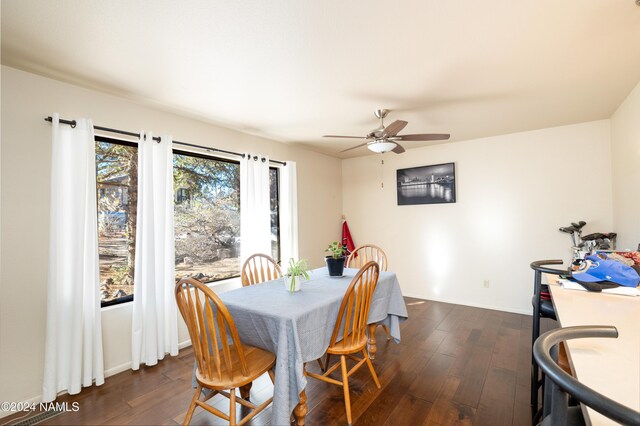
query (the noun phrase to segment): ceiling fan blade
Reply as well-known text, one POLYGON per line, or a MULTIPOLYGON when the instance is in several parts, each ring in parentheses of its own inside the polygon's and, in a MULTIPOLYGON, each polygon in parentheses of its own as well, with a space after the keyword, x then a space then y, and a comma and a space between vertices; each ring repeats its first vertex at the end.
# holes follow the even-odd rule
POLYGON ((360 139, 364 139, 364 137, 360 136, 351 136, 333 135, 324 135, 321 137, 330 138, 343 138, 360 139))
POLYGON ((399 135, 399 140, 406 141, 421 141, 442 140, 446 140, 450 138, 450 134, 410 134, 408 135, 399 135))
POLYGON ((401 153, 405 152, 405 149, 400 145, 396 142, 396 146, 392 151, 397 154, 401 154, 401 153))
POLYGON ((370 142, 367 142, 360 144, 349 148, 341 151, 339 152, 344 152, 348 151, 364 146, 368 144, 370 142))
POLYGON ((382 135, 382 138, 391 137, 396 136, 398 132, 399 132, 409 123, 406 121, 400 120, 396 120, 385 128, 382 135))

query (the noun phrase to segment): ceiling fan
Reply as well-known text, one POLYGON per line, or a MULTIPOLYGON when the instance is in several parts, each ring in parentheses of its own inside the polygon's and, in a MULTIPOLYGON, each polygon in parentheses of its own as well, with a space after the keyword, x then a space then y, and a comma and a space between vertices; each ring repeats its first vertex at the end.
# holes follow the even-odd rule
POLYGON ((385 127, 384 120, 390 110, 383 109, 379 109, 374 112, 376 117, 380 119, 380 126, 370 132, 363 137, 355 136, 325 135, 322 137, 333 138, 342 138, 365 139, 365 142, 342 151, 343 152, 358 148, 366 145, 371 151, 378 153, 384 153, 392 151, 398 154, 405 152, 405 150, 397 141, 420 141, 443 140, 449 139, 450 134, 417 134, 397 135, 408 123, 407 121, 397 120, 385 127))

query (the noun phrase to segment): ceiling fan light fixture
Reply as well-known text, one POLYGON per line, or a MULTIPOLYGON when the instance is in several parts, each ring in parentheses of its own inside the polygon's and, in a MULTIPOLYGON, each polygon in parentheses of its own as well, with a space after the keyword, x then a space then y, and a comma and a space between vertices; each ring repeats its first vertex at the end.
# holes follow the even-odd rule
POLYGON ((378 140, 367 145, 368 149, 376 153, 385 153, 390 151, 394 149, 397 145, 396 143, 391 141, 385 140, 378 140))
POLYGON ((389 111, 387 110, 375 110, 376 117, 380 119, 380 123, 379 127, 366 134, 363 138, 356 136, 334 135, 326 135, 322 137, 356 139, 365 139, 360 144, 340 151, 340 153, 367 146, 370 151, 377 153, 385 153, 391 151, 397 154, 401 154, 405 152, 405 148, 396 141, 423 141, 446 140, 450 138, 450 134, 408 134, 398 135, 404 129, 408 122, 403 120, 396 120, 388 126, 384 126, 383 120, 389 111))

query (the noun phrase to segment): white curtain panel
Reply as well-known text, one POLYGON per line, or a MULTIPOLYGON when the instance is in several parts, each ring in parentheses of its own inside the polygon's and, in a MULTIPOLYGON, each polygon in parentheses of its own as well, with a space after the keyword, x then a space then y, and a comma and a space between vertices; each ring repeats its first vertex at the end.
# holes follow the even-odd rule
POLYGON ((175 282, 173 176, 172 140, 170 136, 162 136, 159 143, 153 140, 153 135, 149 133, 138 144, 138 195, 133 309, 132 328, 132 369, 137 370, 141 364, 154 365, 167 354, 178 355, 177 307, 174 294, 175 282))
POLYGON ((286 161, 286 165, 280 169, 280 233, 281 255, 282 265, 287 265, 290 258, 298 260, 298 223, 297 200, 297 178, 296 163, 292 161, 286 161))
POLYGON ((251 255, 257 253, 271 254, 270 203, 269 178, 269 158, 254 154, 245 154, 240 161, 240 200, 241 220, 240 224, 241 234, 241 262, 245 261, 251 255))
POLYGON ((83 386, 100 385, 104 383, 104 374, 99 287, 99 279, 95 147, 93 125, 90 119, 77 119, 75 128, 59 122, 59 114, 53 114, 52 129, 51 195, 50 220, 49 261, 47 297, 47 314, 43 391, 43 402, 52 402, 60 391, 67 390, 69 394, 78 394, 83 386))

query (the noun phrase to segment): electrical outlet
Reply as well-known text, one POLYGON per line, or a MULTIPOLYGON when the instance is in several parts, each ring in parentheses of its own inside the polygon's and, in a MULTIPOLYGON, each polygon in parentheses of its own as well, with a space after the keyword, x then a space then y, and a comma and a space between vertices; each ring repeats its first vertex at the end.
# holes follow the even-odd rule
POLYGON ((489 288, 490 286, 488 278, 486 281, 485 279, 483 283, 485 288, 489 288))

